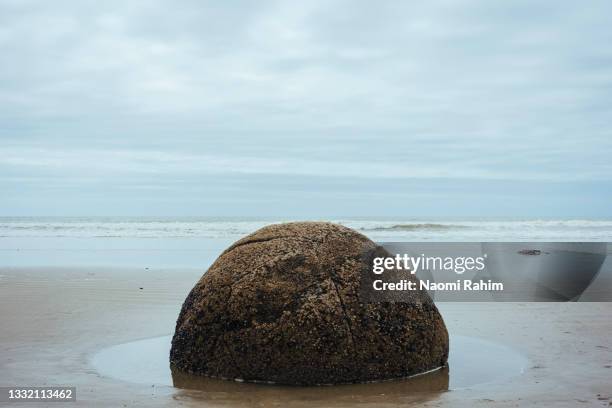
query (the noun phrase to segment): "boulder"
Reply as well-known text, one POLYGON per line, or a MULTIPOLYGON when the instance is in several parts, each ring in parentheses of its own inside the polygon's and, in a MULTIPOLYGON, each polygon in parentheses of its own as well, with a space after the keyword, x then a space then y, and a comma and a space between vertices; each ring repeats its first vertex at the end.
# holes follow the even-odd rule
POLYGON ((178 318, 170 355, 171 369, 188 373, 218 378, 297 385, 312 385, 367 382, 403 378, 444 366, 448 355, 448 334, 443 320, 436 307, 425 291, 413 292, 401 302, 367 302, 360 288, 361 276, 372 273, 367 254, 381 250, 365 236, 350 229, 336 224, 319 222, 296 222, 267 226, 239 240, 222 253, 187 296, 178 318))

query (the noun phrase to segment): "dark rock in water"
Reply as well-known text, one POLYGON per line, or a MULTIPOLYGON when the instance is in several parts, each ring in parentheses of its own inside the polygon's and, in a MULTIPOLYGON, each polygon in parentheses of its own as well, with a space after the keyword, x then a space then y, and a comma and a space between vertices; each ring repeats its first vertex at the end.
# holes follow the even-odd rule
POLYGON ((178 318, 170 355, 171 368, 188 373, 220 378, 302 385, 331 384, 375 381, 406 377, 440 367, 446 363, 448 354, 448 333, 438 310, 425 291, 411 293, 406 302, 366 303, 360 294, 360 276, 372 272, 363 255, 376 249, 376 245, 366 237, 348 228, 330 223, 301 222, 268 226, 236 242, 219 257, 188 295, 178 318))
POLYGON ((517 252, 522 255, 534 256, 541 255, 542 252, 540 250, 532 249, 524 249, 517 252))

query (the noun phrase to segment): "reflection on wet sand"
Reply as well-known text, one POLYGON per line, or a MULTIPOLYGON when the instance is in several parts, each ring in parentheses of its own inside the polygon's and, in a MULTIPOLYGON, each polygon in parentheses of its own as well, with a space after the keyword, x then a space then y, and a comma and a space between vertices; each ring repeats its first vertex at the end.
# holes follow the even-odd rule
POLYGON ((449 384, 449 367, 444 367, 432 372, 407 379, 376 383, 310 387, 267 385, 235 382, 192 375, 172 370, 173 387, 183 389, 175 394, 175 399, 197 399, 212 405, 230 405, 234 407, 267 406, 289 407, 315 403, 328 407, 339 407, 349 405, 383 403, 387 405, 399 405, 408 402, 415 402, 431 400, 443 392, 448 390, 449 384))

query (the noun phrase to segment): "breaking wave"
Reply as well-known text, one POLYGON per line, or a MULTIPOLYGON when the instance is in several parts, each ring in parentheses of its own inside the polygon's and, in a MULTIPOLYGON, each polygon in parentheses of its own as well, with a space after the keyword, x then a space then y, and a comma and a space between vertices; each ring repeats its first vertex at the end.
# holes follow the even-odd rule
MULTIPOLYGON (((552 241, 612 241, 612 219, 586 220, 572 219, 520 220, 486 219, 482 220, 382 219, 367 218, 355 219, 346 218, 329 220, 362 232, 373 240, 436 240, 477 242, 496 240, 531 241, 537 240, 552 241)), ((141 218, 118 217, 116 218, 102 217, 61 218, 49 217, 0 217, 0 238, 47 238, 51 237, 74 238, 210 238, 237 239, 268 224, 290 221, 286 219, 258 218, 227 218, 195 217, 191 218, 171 217, 141 218)))
POLYGON ((378 226, 367 228, 368 227, 360 229, 366 231, 421 231, 432 230, 434 231, 451 230, 469 228, 471 227, 465 225, 451 224, 423 223, 416 223, 414 224, 396 224, 389 226, 378 226))

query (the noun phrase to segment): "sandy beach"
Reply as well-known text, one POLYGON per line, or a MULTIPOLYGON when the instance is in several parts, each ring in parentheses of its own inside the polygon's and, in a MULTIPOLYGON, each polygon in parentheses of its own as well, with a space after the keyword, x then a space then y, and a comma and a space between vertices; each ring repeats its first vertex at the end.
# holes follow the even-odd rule
MULTIPOLYGON (((488 340, 509 347, 525 356, 529 362, 523 373, 499 381, 446 391, 415 392, 407 383, 379 387, 353 386, 325 387, 322 391, 254 385, 240 393, 232 384, 218 386, 209 392, 123 381, 101 375, 91 363, 92 356, 106 347, 137 340, 172 334, 177 315, 185 295, 202 273, 199 269, 93 268, 14 268, 0 268, 0 384, 7 386, 73 385, 77 387, 77 401, 69 406, 273 406, 408 406, 412 403, 422 406, 608 406, 612 404, 612 343, 610 339, 612 303, 439 303, 450 333, 488 340)), ((487 364, 487 355, 478 355, 473 358, 473 364, 487 364)), ((449 377, 453 377, 453 367, 449 368, 449 377)))

